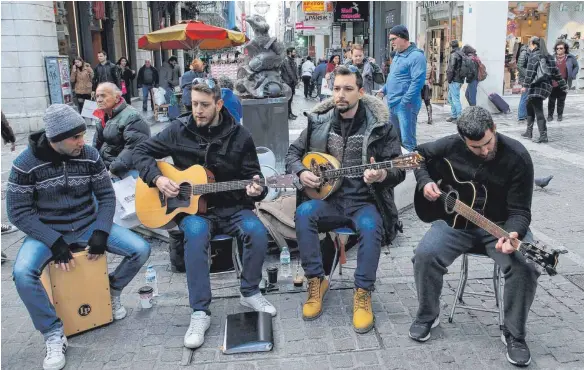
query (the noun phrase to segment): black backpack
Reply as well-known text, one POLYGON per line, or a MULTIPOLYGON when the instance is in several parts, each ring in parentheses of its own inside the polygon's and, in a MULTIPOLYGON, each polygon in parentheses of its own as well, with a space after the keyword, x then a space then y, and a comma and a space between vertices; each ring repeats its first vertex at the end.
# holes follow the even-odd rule
POLYGON ((478 75, 478 67, 476 62, 470 57, 459 51, 458 53, 461 58, 460 71, 460 77, 466 78, 467 82, 477 79, 478 75))

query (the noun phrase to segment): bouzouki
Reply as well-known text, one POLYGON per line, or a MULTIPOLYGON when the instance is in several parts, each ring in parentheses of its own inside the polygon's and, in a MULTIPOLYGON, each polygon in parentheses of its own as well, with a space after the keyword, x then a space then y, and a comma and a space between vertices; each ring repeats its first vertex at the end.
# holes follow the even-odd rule
POLYGON ((305 188, 304 191, 308 197, 312 199, 321 200, 325 199, 332 194, 341 186, 343 177, 362 177, 365 169, 375 169, 375 170, 392 168, 405 169, 414 169, 419 167, 423 158, 417 153, 411 153, 397 157, 389 161, 379 162, 375 163, 341 168, 340 163, 334 156, 325 153, 315 152, 309 152, 302 158, 302 164, 314 174, 320 178, 321 182, 320 187, 315 189, 311 188, 305 188))
MULTIPOLYGON (((421 220, 428 223, 438 220, 444 220, 449 226, 459 229, 465 229, 473 224, 483 229, 496 238, 509 238, 509 233, 493 222, 483 216, 487 200, 487 190, 485 186, 473 181, 459 181, 449 160, 445 159, 439 164, 445 167, 439 176, 431 176, 441 189, 441 194, 439 199, 433 202, 426 199, 423 194, 423 188, 415 191, 414 205, 416 213, 421 220)), ((550 251, 545 250, 545 246, 538 242, 532 243, 515 239, 511 239, 513 246, 527 258, 544 268, 550 276, 555 275, 560 252, 556 250, 550 251)))
POLYGON ((148 228, 159 228, 167 226, 174 226, 172 222, 175 216, 181 213, 191 214, 206 213, 207 207, 204 195, 214 193, 245 189, 248 184, 256 183, 265 187, 282 189, 289 188, 294 188, 294 176, 288 175, 274 176, 258 180, 238 180, 223 182, 216 182, 213 173, 201 165, 194 165, 183 171, 178 170, 171 164, 160 161, 156 163, 163 175, 178 184, 180 188, 178 196, 171 198, 166 197, 157 187, 150 187, 139 178, 136 184, 136 214, 141 223, 148 228))

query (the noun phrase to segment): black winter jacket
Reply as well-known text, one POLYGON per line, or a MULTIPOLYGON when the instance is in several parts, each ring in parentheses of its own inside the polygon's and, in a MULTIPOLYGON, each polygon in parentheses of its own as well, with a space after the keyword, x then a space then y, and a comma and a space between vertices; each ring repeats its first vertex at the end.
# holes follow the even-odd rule
POLYGON ((536 98, 547 99, 551 94, 552 90, 552 86, 551 82, 554 81, 558 82, 560 89, 567 91, 568 86, 566 82, 562 77, 556 64, 554 57, 550 55, 545 59, 551 77, 546 81, 540 82, 536 84, 531 83, 537 78, 537 72, 540 61, 540 59, 543 60, 539 47, 532 50, 529 56, 525 78, 522 85, 527 89, 528 98, 536 98))
MULTIPOLYGON (((366 112, 366 123, 367 127, 364 136, 365 144, 362 153, 362 164, 370 163, 370 157, 374 157, 377 162, 386 161, 401 155, 401 149, 400 142, 395 129, 389 122, 389 113, 387 105, 381 100, 369 95, 364 95, 361 100, 366 112)), ((376 202, 376 206, 382 217, 385 231, 385 244, 389 243, 395 238, 398 219, 398 212, 393 197, 393 188, 405 180, 405 171, 397 169, 388 169, 388 175, 383 182, 370 185, 370 190, 376 202)), ((333 98, 329 98, 314 107, 308 116, 309 124, 312 128, 309 143, 309 151, 327 153, 328 136, 332 129, 333 121, 338 119, 338 113, 335 107, 333 98)), ((304 129, 300 136, 289 148, 286 158, 286 172, 297 175, 306 168, 302 163, 302 159, 306 153, 307 129, 304 129)))
MULTIPOLYGON (((178 169, 183 170, 195 165, 201 165, 210 170, 215 176, 215 181, 220 182, 236 180, 248 180, 257 175, 263 178, 260 168, 255 146, 250 132, 244 127, 236 123, 231 114, 223 107, 220 113, 220 125, 212 127, 197 128, 191 113, 183 115, 174 120, 160 133, 139 145, 135 148, 133 156, 135 165, 140 172, 140 177, 151 187, 155 186, 153 180, 162 174, 158 168, 155 160, 171 156, 174 164, 178 169)), ((249 197, 244 190, 231 191, 205 195, 209 207, 228 209, 229 213, 236 212, 242 209, 253 209, 256 201, 261 201, 267 194, 268 188, 264 187, 263 193, 257 197, 249 197)))
POLYGON ((290 86, 294 87, 298 82, 299 77, 298 76, 298 68, 297 64, 293 58, 287 57, 282 63, 281 68, 280 66, 281 77, 284 82, 290 86))
POLYGON ((517 68, 519 72, 518 83, 523 84, 526 75, 527 69, 527 65, 529 57, 531 52, 528 47, 527 45, 523 45, 520 50, 520 53, 517 62, 517 68))
POLYGON ((107 82, 111 82, 115 84, 121 89, 121 72, 117 65, 108 60, 104 66, 100 62, 94 69, 93 88, 91 89, 95 92, 97 87, 100 83, 107 82))
POLYGON ((449 83, 453 82, 464 83, 464 77, 461 76, 462 57, 460 48, 456 48, 451 51, 450 58, 447 70, 447 78, 449 83))
POLYGON ((112 174, 123 178, 129 170, 134 169, 132 158, 132 150, 140 143, 147 140, 150 136, 150 127, 142 118, 142 117, 135 109, 124 102, 122 102, 116 109, 115 107, 111 118, 105 116, 106 124, 104 128, 101 122, 96 122, 96 131, 94 137, 94 145, 98 150, 106 166, 112 174))
MULTIPOLYGON (((142 66, 139 70, 137 78, 137 88, 141 88, 144 83, 144 72, 146 67, 142 66)), ((152 71, 153 75, 153 86, 157 88, 159 85, 159 76, 158 71, 155 67, 151 66, 152 71)))

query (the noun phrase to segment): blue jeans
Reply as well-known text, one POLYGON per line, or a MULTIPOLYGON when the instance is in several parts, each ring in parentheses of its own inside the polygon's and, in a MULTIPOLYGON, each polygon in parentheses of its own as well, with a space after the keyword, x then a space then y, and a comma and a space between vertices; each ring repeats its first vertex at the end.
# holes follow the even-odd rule
POLYGON ((527 117, 527 105, 528 95, 527 91, 523 93, 522 92, 518 108, 518 120, 525 120, 527 117))
POLYGON ((460 98, 461 83, 455 82, 450 82, 449 84, 448 97, 448 101, 451 106, 451 117, 457 119, 461 115, 462 109, 460 98))
POLYGON ((210 283, 208 257, 208 248, 213 235, 224 233, 237 238, 243 242, 243 257, 242 261, 243 267, 240 290, 241 294, 246 297, 252 296, 260 292, 259 286, 262 276, 262 268, 268 245, 268 234, 263 224, 251 210, 245 209, 229 215, 218 216, 213 214, 208 214, 204 217, 196 215, 187 216, 180 223, 180 228, 184 233, 185 243, 184 254, 190 305, 193 311, 204 311, 210 314, 209 307, 212 297, 210 283))
POLYGON ((476 106, 477 89, 478 85, 478 80, 475 80, 467 84, 467 88, 465 94, 465 96, 467 101, 470 106, 476 106))
MULTIPOLYGON (((40 281, 40 276, 45 266, 53 257, 51 249, 41 242, 30 237, 26 237, 15 260, 13 274, 17 291, 27 309, 35 327, 47 338, 54 334, 62 331, 63 324, 56 314, 55 308, 51 303, 45 290, 40 281)), ((129 230, 113 223, 107 242, 106 250, 111 253, 125 257, 113 273, 109 274, 111 295, 119 296, 122 290, 135 276, 150 256, 150 245, 141 237, 129 230)), ((86 244, 93 233, 93 227, 90 227, 86 233, 79 238, 76 243, 86 244)))
MULTIPOLYGON (((151 96, 151 90, 153 87, 153 85, 142 85, 142 93, 143 105, 142 103, 143 110, 147 110, 147 104, 149 96, 150 94, 151 96)), ((151 101, 151 108, 154 109, 153 104, 153 98, 154 97, 150 96, 152 100, 151 101)))
POLYGON ((398 104, 390 109, 390 122, 397 130, 401 139, 402 146, 409 151, 413 151, 417 144, 416 137, 417 116, 421 107, 421 101, 417 103, 398 104))
POLYGON ((337 204, 342 202, 318 200, 311 200, 304 203, 297 208, 295 219, 298 244, 303 269, 307 278, 325 275, 324 271, 318 233, 332 230, 341 227, 350 227, 358 233, 358 244, 357 267, 354 274, 355 287, 370 291, 374 289, 381 248, 383 232, 383 221, 375 205, 370 203, 357 203, 344 201, 342 206, 337 204))

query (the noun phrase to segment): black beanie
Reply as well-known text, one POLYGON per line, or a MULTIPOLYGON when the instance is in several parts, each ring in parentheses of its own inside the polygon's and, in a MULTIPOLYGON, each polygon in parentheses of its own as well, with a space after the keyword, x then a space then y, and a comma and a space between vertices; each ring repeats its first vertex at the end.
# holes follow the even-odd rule
POLYGON ((390 31, 390 34, 397 36, 401 38, 409 41, 409 32, 407 28, 403 25, 399 25, 392 27, 390 31))

